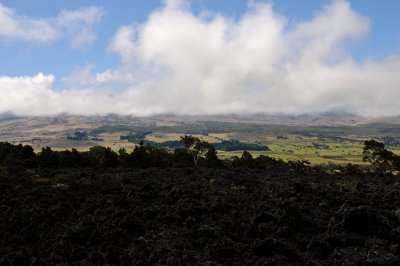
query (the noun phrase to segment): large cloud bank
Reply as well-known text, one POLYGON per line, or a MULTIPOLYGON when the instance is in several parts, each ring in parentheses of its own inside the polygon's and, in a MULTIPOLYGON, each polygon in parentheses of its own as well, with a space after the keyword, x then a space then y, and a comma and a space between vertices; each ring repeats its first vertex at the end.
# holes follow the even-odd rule
POLYGON ((292 25, 286 17, 275 12, 271 4, 250 2, 247 12, 237 20, 211 11, 205 11, 199 15, 193 13, 185 1, 169 0, 161 8, 154 11, 143 24, 123 25, 117 30, 108 50, 118 53, 122 59, 120 67, 96 74, 91 66, 78 68, 70 77, 62 79, 70 88, 60 92, 53 88, 54 76, 39 74, 34 77, 0 77, 0 112, 41 115, 53 113, 100 114, 110 113, 144 115, 163 113, 191 114, 242 113, 262 112, 269 113, 311 113, 333 111, 344 111, 366 116, 399 115, 400 81, 400 55, 390 55, 382 61, 354 61, 349 52, 349 45, 361 40, 370 30, 370 21, 353 10, 347 1, 335 1, 316 13, 312 19, 292 25))

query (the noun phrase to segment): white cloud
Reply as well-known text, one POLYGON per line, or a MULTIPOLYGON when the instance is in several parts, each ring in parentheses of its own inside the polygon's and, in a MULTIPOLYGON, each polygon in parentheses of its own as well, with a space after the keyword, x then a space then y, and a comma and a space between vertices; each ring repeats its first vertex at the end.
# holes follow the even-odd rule
POLYGON ((93 31, 93 27, 100 22, 101 19, 104 14, 103 8, 95 6, 85 7, 75 10, 63 10, 57 17, 51 18, 31 18, 18 15, 14 10, 5 6, 0 3, 0 36, 7 39, 27 42, 46 43, 57 40, 62 37, 69 38, 71 46, 75 48, 79 48, 88 46, 97 38, 93 31))
POLYGON ((107 84, 113 84, 120 83, 124 84, 128 83, 132 83, 135 81, 135 77, 133 73, 127 71, 113 70, 109 69, 103 72, 98 73, 94 73, 93 70, 95 66, 90 64, 82 68, 77 68, 70 76, 63 79, 63 80, 69 88, 79 88, 83 86, 97 86, 107 84))
POLYGON ((0 113, 12 113, 18 115, 43 115, 64 113, 79 114, 103 114, 118 110, 118 104, 113 107, 113 101, 112 92, 98 88, 94 89, 88 88, 84 90, 76 90, 72 89, 61 91, 57 91, 53 89, 55 79, 53 75, 45 75, 40 73, 34 76, 10 77, 0 76, 0 113))
POLYGON ((101 19, 104 14, 103 8, 95 6, 88 7, 83 7, 77 10, 71 11, 65 10, 60 13, 56 19, 56 22, 61 30, 65 30, 67 35, 69 35, 71 39, 71 45, 74 47, 80 47, 89 45, 96 39, 96 35, 93 31, 93 26, 99 23, 101 19))
POLYGON ((52 89, 52 85, 55 77, 51 75, 46 76, 40 73, 33 77, 0 77, 0 90, 1 94, 0 101, 0 112, 4 114, 8 112, 18 114, 31 114, 43 115, 47 113, 51 110, 55 113, 59 111, 57 106, 58 96, 52 89))
POLYGON ((118 53, 121 57, 122 61, 126 64, 132 63, 132 60, 134 56, 135 52, 135 47, 134 40, 135 30, 133 27, 125 26, 121 26, 116 33, 110 46, 110 50, 111 50, 118 53))
POLYGON ((208 13, 207 17, 194 15, 187 5, 181 5, 182 1, 168 0, 164 7, 153 12, 145 22, 139 25, 119 27, 109 48, 121 56, 121 67, 95 74, 91 65, 78 70, 65 80, 73 89, 57 92, 52 87, 49 76, 41 83, 29 82, 38 77, 22 78, 26 82, 21 84, 21 78, 7 78, 17 82, 4 87, 5 78, 0 79, 0 94, 15 99, 8 105, 0 104, 0 112, 12 112, 29 114, 38 110, 49 113, 64 112, 88 114, 99 114, 114 113, 143 115, 168 112, 184 114, 236 113, 240 112, 295 113, 323 112, 337 110, 351 112, 362 115, 400 115, 397 100, 400 96, 400 74, 400 55, 392 55, 381 61, 355 62, 348 51, 348 46, 369 33, 370 24, 368 19, 355 12, 347 1, 341 0, 334 1, 309 20, 288 28, 288 19, 275 12, 270 4, 253 3, 242 17, 237 20, 215 13, 208 13), (23 107, 19 98, 11 93, 14 86, 19 94, 36 99, 32 104, 23 107), (118 89, 112 89, 117 82, 118 89), (121 82, 126 86, 121 88, 121 82))
POLYGON ((5 6, 0 3, 0 36, 23 41, 46 42, 53 40, 58 37, 58 33, 56 29, 54 29, 48 21, 44 19, 32 19, 18 16, 15 11, 5 6))

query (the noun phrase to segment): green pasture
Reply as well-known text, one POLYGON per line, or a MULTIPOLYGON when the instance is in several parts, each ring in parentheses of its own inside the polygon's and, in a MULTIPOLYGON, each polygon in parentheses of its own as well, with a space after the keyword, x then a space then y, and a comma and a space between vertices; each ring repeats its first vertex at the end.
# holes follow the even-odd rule
MULTIPOLYGON (((266 142, 257 141, 260 143, 267 145, 270 149, 270 151, 252 152, 253 157, 257 157, 261 155, 266 155, 271 157, 278 158, 285 160, 305 160, 309 161, 313 164, 326 163, 332 162, 333 163, 362 163, 362 144, 344 143, 328 141, 323 142, 327 147, 323 149, 314 147, 313 143, 321 143, 314 139, 302 139, 302 142, 295 138, 289 138, 291 139, 279 140, 270 140, 266 142)), ((228 152, 218 151, 218 155, 222 158, 229 158, 232 156, 241 156, 242 151, 228 152)))
MULTIPOLYGON (((222 140, 235 139, 247 143, 255 143, 269 146, 270 151, 250 151, 254 158, 263 155, 286 160, 307 160, 313 164, 330 163, 335 163, 339 164, 352 163, 362 164, 362 156, 363 140, 385 136, 393 136, 400 137, 400 130, 396 128, 338 127, 316 127, 249 125, 234 125, 227 123, 207 123, 198 129, 192 130, 192 135, 210 143, 215 143, 222 140)), ((130 153, 136 145, 125 140, 120 140, 120 136, 129 134, 128 128, 111 127, 92 131, 91 135, 102 139, 105 141, 90 141, 68 140, 64 138, 56 138, 38 142, 23 141, 20 143, 32 145, 38 153, 42 147, 48 146, 55 150, 61 150, 75 148, 81 151, 89 150, 93 146, 98 145, 108 147, 117 152, 120 148, 124 148, 130 153)), ((142 128, 153 132, 146 136, 146 140, 157 142, 179 140, 181 136, 188 134, 184 128, 172 127, 160 127, 156 128, 142 128)), ((231 152, 217 151, 220 158, 225 159, 234 156, 240 157, 243 151, 235 151, 231 152)), ((400 155, 400 147, 390 147, 386 148, 400 155)))

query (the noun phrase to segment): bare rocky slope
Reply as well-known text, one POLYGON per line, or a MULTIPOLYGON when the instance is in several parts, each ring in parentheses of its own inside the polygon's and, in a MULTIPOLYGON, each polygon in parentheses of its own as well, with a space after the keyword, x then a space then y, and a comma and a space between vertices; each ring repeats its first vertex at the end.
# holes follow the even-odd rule
POLYGON ((39 172, 40 178, 32 178, 27 173, 3 172, 0 187, 0 265, 245 265, 400 265, 400 185, 398 177, 356 177, 310 173, 278 173, 244 169, 173 169, 120 169, 98 170, 88 169, 48 170, 39 172))

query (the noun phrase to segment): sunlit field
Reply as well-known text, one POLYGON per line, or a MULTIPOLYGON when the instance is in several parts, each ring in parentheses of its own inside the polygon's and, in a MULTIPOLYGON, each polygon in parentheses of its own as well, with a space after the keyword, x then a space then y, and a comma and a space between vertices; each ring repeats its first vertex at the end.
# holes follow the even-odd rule
MULTIPOLYGON (((361 129, 354 132, 345 130, 340 134, 344 137, 336 137, 324 128, 324 132, 317 134, 320 136, 310 136, 310 129, 304 129, 303 134, 295 134, 291 132, 294 128, 283 128, 279 129, 279 133, 270 130, 268 126, 263 130, 255 132, 241 128, 237 131, 219 133, 197 134, 192 135, 210 143, 217 143, 223 140, 235 139, 245 143, 252 143, 268 146, 269 151, 248 151, 255 157, 264 155, 285 160, 304 160, 308 161, 312 164, 324 164, 328 163, 343 164, 351 163, 356 164, 363 164, 362 155, 363 141, 371 137, 380 137, 380 135, 370 135, 373 131, 361 129)), ((49 146, 56 150, 61 150, 75 148, 80 151, 88 150, 92 147, 97 145, 102 146, 109 147, 116 152, 122 148, 129 152, 133 150, 137 143, 129 142, 126 140, 121 140, 120 137, 129 134, 129 131, 116 131, 117 132, 103 132, 95 136, 103 140, 101 141, 90 141, 68 140, 65 138, 56 138, 46 143, 42 142, 22 141, 23 144, 33 145, 36 152, 40 152, 42 146, 49 146)), ((173 134, 174 127, 167 130, 155 131, 147 135, 143 140, 158 143, 162 143, 166 141, 179 141, 181 136, 186 134, 179 131, 173 134)), ((218 157, 222 159, 229 159, 234 156, 240 157, 244 150, 232 151, 217 150, 218 157)), ((400 147, 392 146, 386 147, 397 154, 400 154, 400 147)))

